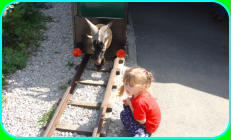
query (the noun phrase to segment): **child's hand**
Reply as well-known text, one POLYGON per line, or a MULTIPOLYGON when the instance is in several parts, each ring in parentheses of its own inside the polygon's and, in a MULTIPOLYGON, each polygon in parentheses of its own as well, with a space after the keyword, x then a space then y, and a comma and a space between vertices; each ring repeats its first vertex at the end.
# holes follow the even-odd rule
POLYGON ((124 105, 125 105, 129 106, 131 103, 131 98, 129 97, 123 100, 124 105))
POLYGON ((123 104, 127 106, 127 102, 125 98, 123 101, 123 104))
POLYGON ((126 102, 128 106, 131 106, 131 98, 127 98, 126 102))

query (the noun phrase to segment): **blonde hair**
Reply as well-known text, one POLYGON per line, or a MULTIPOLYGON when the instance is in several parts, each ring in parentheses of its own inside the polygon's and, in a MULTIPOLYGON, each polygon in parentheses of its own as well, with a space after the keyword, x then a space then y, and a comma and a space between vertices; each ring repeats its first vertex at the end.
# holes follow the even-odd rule
POLYGON ((128 69, 127 69, 124 74, 123 79, 123 87, 122 85, 119 89, 119 96, 122 96, 124 92, 124 85, 128 85, 132 87, 137 86, 142 86, 146 89, 150 87, 151 85, 151 83, 153 79, 152 73, 147 71, 146 69, 138 67, 132 67, 128 69))

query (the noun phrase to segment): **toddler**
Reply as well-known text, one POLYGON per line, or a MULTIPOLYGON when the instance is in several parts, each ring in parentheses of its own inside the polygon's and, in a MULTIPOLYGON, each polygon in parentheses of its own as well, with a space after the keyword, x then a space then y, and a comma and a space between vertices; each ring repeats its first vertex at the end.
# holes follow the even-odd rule
POLYGON ((150 93, 146 90, 150 87, 152 80, 152 73, 142 68, 137 67, 133 67, 126 70, 123 77, 123 87, 122 85, 119 92, 119 96, 123 96, 123 92, 127 93, 129 97, 127 99, 123 100, 123 104, 124 110, 121 112, 120 117, 123 124, 125 128, 128 132, 136 137, 147 137, 151 136, 151 134, 155 132, 158 127, 160 123, 161 117, 161 115, 159 107, 157 103, 150 93))

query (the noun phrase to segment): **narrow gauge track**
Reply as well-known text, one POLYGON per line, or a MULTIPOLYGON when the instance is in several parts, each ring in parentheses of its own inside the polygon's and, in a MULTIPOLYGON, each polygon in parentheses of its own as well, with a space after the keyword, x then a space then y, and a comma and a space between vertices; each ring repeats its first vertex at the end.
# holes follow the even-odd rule
POLYGON ((43 137, 51 137, 53 134, 55 130, 74 132, 82 134, 89 135, 89 134, 93 137, 107 136, 106 135, 106 131, 102 132, 101 133, 105 119, 106 112, 110 112, 113 110, 112 109, 109 104, 109 99, 111 95, 112 88, 116 88, 114 84, 114 77, 119 74, 119 70, 118 67, 119 63, 123 63, 123 59, 118 58, 118 57, 114 59, 113 66, 111 70, 101 71, 102 72, 110 72, 110 75, 108 80, 106 81, 100 82, 89 80, 80 80, 80 78, 84 71, 90 58, 90 55, 86 54, 83 58, 81 63, 72 81, 71 85, 67 88, 65 93, 62 98, 59 102, 57 106, 56 110, 52 118, 47 126, 45 131, 43 135, 43 137), (99 111, 98 118, 95 118, 96 122, 94 126, 92 127, 78 127, 74 125, 64 124, 60 124, 59 121, 67 105, 71 105, 85 107, 90 108, 99 109, 99 111), (77 84, 83 84, 96 86, 106 86, 103 99, 101 103, 97 102, 74 101, 70 100, 70 99, 76 89, 77 84))

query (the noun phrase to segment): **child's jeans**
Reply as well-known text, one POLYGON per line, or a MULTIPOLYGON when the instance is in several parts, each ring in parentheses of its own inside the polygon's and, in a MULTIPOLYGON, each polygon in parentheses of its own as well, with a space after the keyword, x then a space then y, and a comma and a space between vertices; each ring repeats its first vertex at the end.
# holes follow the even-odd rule
POLYGON ((129 106, 127 106, 123 105, 124 109, 121 113, 120 116, 122 122, 125 128, 128 132, 136 137, 149 137, 151 134, 146 131, 145 126, 144 124, 141 124, 135 120, 134 120, 132 111, 131 110, 129 106))

